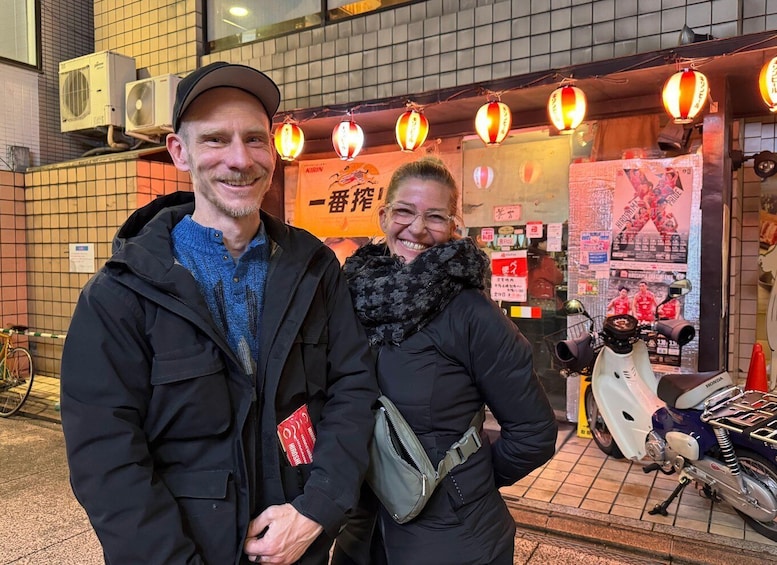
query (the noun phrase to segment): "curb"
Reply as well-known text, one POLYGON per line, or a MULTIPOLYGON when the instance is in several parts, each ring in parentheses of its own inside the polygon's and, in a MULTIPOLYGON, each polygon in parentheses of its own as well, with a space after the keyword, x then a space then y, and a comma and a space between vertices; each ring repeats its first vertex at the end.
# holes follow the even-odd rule
POLYGON ((538 501, 524 499, 506 494, 502 494, 518 529, 530 530, 607 546, 653 558, 664 559, 671 563, 684 563, 696 565, 761 565, 765 562, 777 562, 777 547, 753 541, 739 540, 672 526, 651 523, 538 501))

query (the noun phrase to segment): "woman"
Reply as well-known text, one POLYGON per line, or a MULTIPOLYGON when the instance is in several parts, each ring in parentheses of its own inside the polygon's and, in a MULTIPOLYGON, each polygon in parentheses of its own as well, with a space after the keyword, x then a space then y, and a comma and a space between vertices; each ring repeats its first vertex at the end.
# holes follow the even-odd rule
MULTIPOLYGON (((454 178, 439 159, 429 157, 400 166, 392 177, 379 217, 386 243, 364 245, 346 260, 344 270, 357 311, 375 352, 381 392, 393 400, 416 433, 435 466, 467 428, 473 416, 485 402, 501 426, 500 437, 489 447, 488 438, 482 431, 483 447, 444 479, 420 515, 404 525, 396 524, 383 508, 378 507, 377 516, 381 547, 389 564, 480 564, 511 565, 513 561, 515 526, 497 487, 510 485, 547 461, 554 453, 557 427, 552 409, 534 373, 530 344, 483 291, 488 260, 470 238, 458 238, 454 216, 459 193, 454 178)), ((372 558, 368 557, 369 526, 361 519, 353 522, 339 539, 333 564, 378 562, 374 545, 372 558)), ((377 507, 373 497, 361 501, 364 508, 377 507)))

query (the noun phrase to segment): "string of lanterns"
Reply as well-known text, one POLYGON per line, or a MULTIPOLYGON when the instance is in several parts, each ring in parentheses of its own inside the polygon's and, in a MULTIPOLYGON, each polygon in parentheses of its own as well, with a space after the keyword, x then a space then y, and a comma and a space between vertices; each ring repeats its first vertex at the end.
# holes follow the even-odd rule
MULTIPOLYGON (((689 66, 679 70, 667 79, 662 89, 662 101, 667 114, 678 124, 690 124, 696 119, 710 98, 709 85, 707 76, 689 66)), ((560 85, 550 94, 547 105, 549 119, 558 132, 564 134, 572 133, 584 120, 587 110, 587 100, 583 90, 573 85, 571 79, 564 79, 560 85)), ((486 146, 498 146, 505 140, 512 126, 512 112, 508 105, 501 101, 498 93, 488 92, 488 102, 480 107, 475 117, 475 131, 486 146)), ((413 152, 424 144, 430 129, 429 122, 420 106, 408 101, 407 110, 398 117, 395 128, 396 140, 401 151, 413 152)), ((337 156, 343 160, 353 160, 360 152, 364 143, 364 133, 351 113, 335 127, 332 133, 332 143, 337 156)), ((284 121, 275 131, 275 146, 282 160, 293 161, 301 154, 304 144, 304 133, 298 124, 287 116, 284 121)), ((770 112, 777 112, 777 56, 764 65, 759 75, 759 88, 762 97, 770 112)))

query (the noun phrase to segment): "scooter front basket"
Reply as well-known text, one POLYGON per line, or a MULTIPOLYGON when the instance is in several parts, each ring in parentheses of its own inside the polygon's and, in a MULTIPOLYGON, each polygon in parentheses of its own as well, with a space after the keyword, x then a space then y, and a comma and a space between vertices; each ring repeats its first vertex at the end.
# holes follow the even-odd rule
POLYGON ((566 328, 546 335, 544 340, 549 350, 553 367, 561 372, 564 377, 573 374, 589 375, 597 355, 603 344, 601 334, 603 316, 592 317, 592 319, 570 325, 566 328))

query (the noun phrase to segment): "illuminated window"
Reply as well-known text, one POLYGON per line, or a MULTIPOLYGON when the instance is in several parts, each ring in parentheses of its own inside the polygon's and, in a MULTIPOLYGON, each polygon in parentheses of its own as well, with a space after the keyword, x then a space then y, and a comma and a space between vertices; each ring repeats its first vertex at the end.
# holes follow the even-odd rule
MULTIPOLYGON (((207 33, 210 51, 220 51, 244 44, 319 26, 329 21, 337 21, 402 4, 411 3, 411 0, 366 0, 355 2, 344 0, 309 0, 262 2, 254 0, 207 0, 207 33)), ((12 0, 0 0, 1 4, 12 0)))
POLYGON ((38 53, 38 0, 0 0, 0 58, 37 67, 39 66, 38 53))

